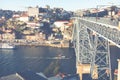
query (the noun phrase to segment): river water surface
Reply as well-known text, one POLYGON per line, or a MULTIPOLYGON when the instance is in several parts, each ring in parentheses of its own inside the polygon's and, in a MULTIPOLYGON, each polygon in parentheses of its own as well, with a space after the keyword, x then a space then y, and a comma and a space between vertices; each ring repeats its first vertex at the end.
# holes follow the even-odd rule
MULTIPOLYGON (((61 72, 67 74, 74 74, 76 73, 76 69, 75 64, 76 64, 75 59, 75 54, 74 49, 70 48, 61 49, 61 48, 44 47, 39 47, 23 46, 17 46, 17 48, 13 50, 4 49, 0 49, 0 77, 5 76, 11 74, 13 74, 20 71, 29 70, 36 72, 42 72, 46 74, 47 74, 48 77, 55 75, 52 69, 52 67, 56 68, 53 65, 57 63, 59 65, 55 65, 55 66, 59 67, 59 70, 56 72, 61 72), (49 72, 50 73, 45 73, 47 72, 49 72)), ((111 46, 110 49, 111 62, 112 68, 112 74, 117 67, 117 59, 120 59, 120 49, 114 46, 111 46)), ((89 76, 88 77, 84 77, 83 76, 84 80, 90 80, 89 76)))
POLYGON ((48 66, 54 67, 54 63, 59 67, 59 71, 58 69, 57 73, 58 71, 66 74, 75 74, 75 54, 73 49, 69 48, 62 49, 58 48, 46 47, 38 47, 22 46, 17 46, 17 48, 13 50, 4 49, 0 49, 0 77, 5 76, 11 74, 13 74, 20 71, 29 70, 36 72, 42 72, 47 74, 47 76, 53 76, 53 74, 52 70, 48 70, 51 68, 48 66), (48 72, 50 73, 47 73, 48 72))

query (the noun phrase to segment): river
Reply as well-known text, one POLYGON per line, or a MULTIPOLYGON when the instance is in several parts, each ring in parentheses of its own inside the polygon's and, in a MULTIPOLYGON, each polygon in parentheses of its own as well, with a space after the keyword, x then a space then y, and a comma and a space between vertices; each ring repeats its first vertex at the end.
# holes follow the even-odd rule
POLYGON ((49 71, 53 70, 48 67, 50 66, 54 67, 55 63, 59 68, 60 69, 56 72, 61 72, 65 74, 75 74, 75 55, 74 50, 70 48, 66 48, 62 49, 60 48, 44 47, 36 47, 32 46, 34 47, 28 46, 17 46, 16 49, 12 50, 8 49, 0 49, 0 77, 5 76, 11 74, 13 74, 20 71, 28 70, 28 69, 35 72, 42 72, 44 73, 49 77, 54 75, 54 73, 49 71), (59 55, 63 56, 63 57, 62 59, 59 55))
MULTIPOLYGON (((54 74, 52 69, 50 69, 51 65, 53 68, 56 63, 57 65, 56 64, 57 68, 59 65, 59 70, 56 72, 60 72, 66 74, 74 74, 76 73, 76 69, 75 64, 76 64, 75 59, 75 54, 74 49, 70 48, 60 48, 46 47, 42 47, 26 46, 17 46, 16 49, 11 50, 9 49, 0 49, 0 77, 5 76, 11 74, 13 74, 20 71, 28 70, 28 69, 35 72, 41 72, 45 73, 48 77, 55 75, 54 74), (64 58, 60 58, 59 55, 62 55, 63 57, 64 58)), ((112 68, 112 74, 117 67, 117 59, 120 59, 120 49, 114 46, 111 46, 110 48, 110 52, 112 68)), ((86 77, 87 78, 83 78, 85 79, 83 80, 90 79, 86 77)))

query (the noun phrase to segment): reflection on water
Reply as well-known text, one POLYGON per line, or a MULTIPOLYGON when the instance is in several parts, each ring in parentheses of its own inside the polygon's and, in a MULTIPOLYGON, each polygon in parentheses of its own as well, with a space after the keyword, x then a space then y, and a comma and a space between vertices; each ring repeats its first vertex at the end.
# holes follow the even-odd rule
POLYGON ((26 59, 50 59, 50 60, 54 59, 58 60, 59 59, 71 59, 72 57, 71 58, 63 57, 23 57, 26 59))
POLYGON ((14 50, 12 49, 0 49, 0 53, 9 54, 13 54, 14 52, 14 50))

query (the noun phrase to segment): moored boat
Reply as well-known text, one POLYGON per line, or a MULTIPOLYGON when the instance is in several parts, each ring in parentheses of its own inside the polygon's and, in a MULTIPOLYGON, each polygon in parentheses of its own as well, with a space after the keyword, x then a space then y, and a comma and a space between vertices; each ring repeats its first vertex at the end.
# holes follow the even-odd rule
POLYGON ((15 48, 15 45, 8 43, 0 43, 0 48, 3 49, 11 49, 15 48))

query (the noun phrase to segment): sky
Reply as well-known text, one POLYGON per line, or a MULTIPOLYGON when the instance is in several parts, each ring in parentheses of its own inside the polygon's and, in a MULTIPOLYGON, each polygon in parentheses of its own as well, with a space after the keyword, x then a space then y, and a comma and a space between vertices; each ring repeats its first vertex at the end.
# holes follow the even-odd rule
POLYGON ((36 7, 38 5, 40 7, 46 7, 44 6, 48 5, 52 8, 57 7, 63 8, 68 11, 74 11, 80 9, 95 8, 98 6, 96 5, 113 5, 111 4, 116 5, 120 5, 120 0, 0 0, 0 9, 11 10, 19 11, 17 10, 24 11, 22 10, 26 11, 27 9, 27 7, 36 7))

